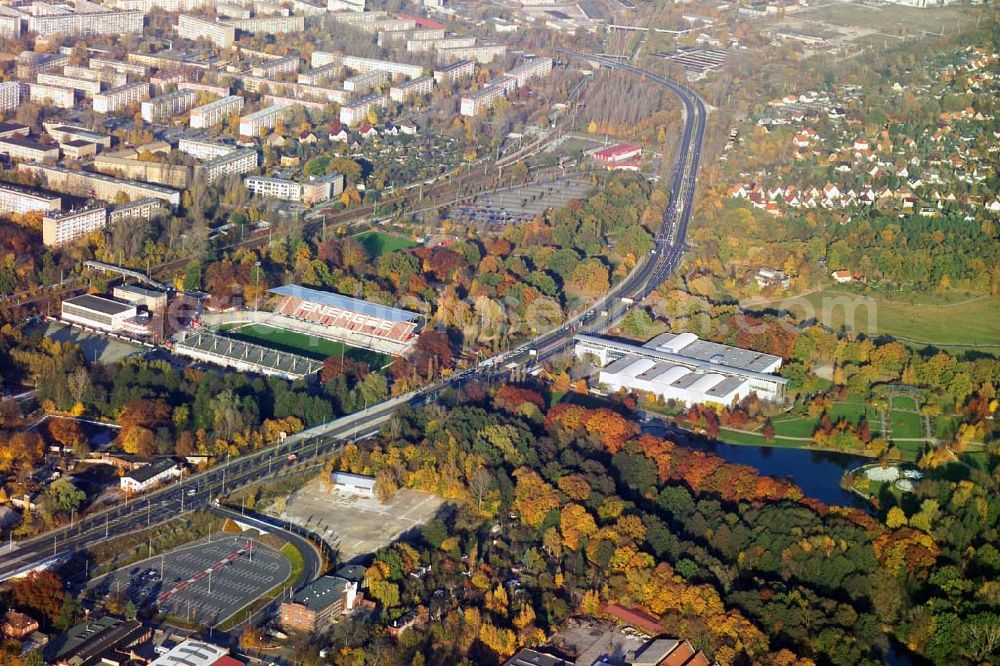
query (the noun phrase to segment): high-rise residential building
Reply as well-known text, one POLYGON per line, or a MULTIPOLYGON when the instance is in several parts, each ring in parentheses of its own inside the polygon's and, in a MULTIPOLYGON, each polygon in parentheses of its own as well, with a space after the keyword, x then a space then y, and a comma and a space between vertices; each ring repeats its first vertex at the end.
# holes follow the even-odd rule
POLYGON ((341 123, 351 126, 356 125, 363 121, 367 117, 368 113, 374 109, 384 108, 386 104, 386 96, 381 94, 375 93, 351 102, 341 106, 339 118, 341 123))
POLYGON ((43 244, 48 247, 63 245, 105 227, 108 219, 106 207, 99 206, 61 212, 57 211, 44 214, 42 221, 42 232, 43 244))
POLYGON ((0 139, 0 155, 6 155, 10 160, 36 162, 55 161, 59 159, 59 148, 57 144, 44 144, 26 137, 17 136, 0 139))
POLYGON ((437 48, 437 58, 438 62, 446 63, 463 59, 469 59, 481 63, 488 63, 498 58, 502 58, 506 55, 507 47, 504 45, 477 45, 464 47, 442 48, 437 48))
POLYGON ((59 86, 30 82, 26 84, 29 92, 28 96, 30 101, 36 103, 51 107, 60 108, 73 108, 76 103, 76 92, 72 89, 59 86))
POLYGON ((15 58, 15 74, 17 78, 25 81, 34 78, 40 71, 53 71, 69 64, 69 56, 64 54, 51 54, 32 51, 23 51, 15 58))
POLYGON ((116 112, 124 109, 131 104, 143 101, 149 98, 149 84, 145 82, 138 82, 118 87, 101 94, 94 95, 93 102, 93 108, 95 112, 102 113, 116 112))
POLYGON ((276 105, 266 107, 248 115, 240 118, 239 133, 246 136, 255 137, 260 136, 262 130, 273 128, 278 122, 289 115, 292 109, 291 105, 276 105))
POLYGON ((144 121, 152 123, 159 123, 193 108, 198 94, 190 90, 177 90, 142 102, 141 107, 141 115, 144 121))
POLYGON ((190 127, 195 128, 209 128, 225 120, 234 114, 239 114, 245 102, 241 96, 230 95, 191 110, 190 117, 190 127))
POLYGON ((516 80, 512 77, 502 76, 495 79, 478 91, 461 96, 460 104, 460 113, 465 116, 476 116, 480 111, 492 108, 499 99, 504 98, 511 92, 516 89, 516 80))
POLYGON ((115 9, 84 0, 70 0, 59 5, 37 2, 9 7, 11 11, 21 13, 26 30, 43 37, 55 35, 69 36, 80 35, 119 35, 141 33, 143 26, 143 15, 141 11, 126 9, 115 9))
POLYGON ((176 208, 180 203, 180 192, 170 188, 147 183, 116 178, 103 174, 69 169, 61 166, 32 163, 22 163, 17 166, 18 173, 41 177, 46 187, 55 191, 96 198, 106 201, 113 201, 122 193, 131 200, 146 198, 156 198, 176 208))
POLYGON ((395 85, 390 88, 389 97, 394 101, 402 103, 412 96, 429 94, 433 91, 435 82, 433 77, 428 75, 395 85))
POLYGON ((6 183, 0 183, 0 213, 9 214, 23 214, 35 211, 58 211, 61 207, 62 200, 59 195, 42 192, 38 190, 6 183))
POLYGON ((388 72, 379 70, 375 70, 355 75, 344 80, 343 84, 344 90, 354 93, 365 94, 374 90, 389 80, 390 76, 388 72))
POLYGON ((37 82, 42 84, 53 85, 72 89, 81 92, 86 98, 91 98, 102 90, 102 82, 98 80, 91 80, 76 78, 49 72, 40 72, 36 77, 37 82))
POLYGON ((407 52, 416 53, 425 53, 435 49, 461 48, 472 47, 476 44, 476 37, 448 37, 440 39, 415 39, 407 40, 405 47, 407 52))
POLYGON ((210 160, 230 154, 238 150, 235 146, 206 140, 183 137, 179 139, 177 150, 186 153, 199 160, 210 160))
POLYGON ((414 78, 422 75, 424 70, 423 66, 378 59, 355 56, 344 56, 340 57, 330 53, 317 51, 312 54, 311 65, 317 67, 333 62, 339 62, 347 68, 359 73, 374 71, 384 71, 394 75, 399 75, 414 78))
POLYGON ((196 167, 195 173, 199 178, 203 178, 207 183, 211 183, 220 178, 230 175, 241 175, 257 169, 259 162, 259 156, 256 149, 249 148, 234 151, 210 160, 196 167))
POLYGON ((148 75, 148 68, 144 65, 135 63, 92 57, 87 64, 89 68, 99 70, 110 70, 138 78, 146 78, 148 75))
POLYGON ((219 22, 242 32, 254 34, 281 34, 301 32, 305 29, 304 16, 300 15, 293 16, 260 16, 242 19, 223 19, 219 22))
POLYGON ((177 31, 178 36, 188 39, 195 40, 203 38, 207 39, 220 48, 228 48, 232 46, 235 40, 236 27, 185 14, 181 14, 178 18, 177 31))
POLYGON ((0 83, 0 111, 11 111, 17 108, 21 99, 21 84, 16 81, 7 81, 0 83))
POLYGON ((298 55, 291 55, 285 57, 269 60, 253 67, 251 70, 252 76, 267 78, 277 76, 283 73, 298 71, 300 61, 298 55))
POLYGON ((434 78, 436 83, 442 85, 461 80, 461 79, 474 76, 476 63, 470 60, 463 59, 453 62, 434 71, 434 78))
POLYGON ((546 57, 535 57, 523 61, 518 65, 506 72, 507 76, 514 77, 518 87, 524 86, 529 80, 546 76, 551 72, 553 64, 552 58, 546 57))

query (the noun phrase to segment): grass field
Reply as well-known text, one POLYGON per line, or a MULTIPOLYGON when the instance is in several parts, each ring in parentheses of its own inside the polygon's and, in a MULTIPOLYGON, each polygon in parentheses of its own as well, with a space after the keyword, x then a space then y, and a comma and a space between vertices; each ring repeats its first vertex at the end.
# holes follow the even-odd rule
POLYGON ((1000 349, 1000 298, 990 297, 967 298, 951 300, 922 298, 914 301, 892 299, 879 295, 871 297, 845 291, 829 289, 777 302, 755 305, 749 305, 749 309, 762 310, 767 309, 786 310, 794 317, 802 319, 815 319, 821 324, 835 330, 842 326, 870 337, 886 335, 919 345, 933 345, 942 347, 977 346, 986 349, 1000 349))
MULTIPOLYGON (((815 430, 819 419, 803 415, 773 421, 772 424, 776 435, 788 437, 811 437, 815 430)), ((866 406, 863 402, 839 402, 833 404, 829 411, 830 419, 835 422, 842 417, 853 423, 857 423, 861 417, 867 414, 870 426, 875 430, 878 426, 877 414, 869 413, 866 406)))
POLYGON ((405 238, 398 236, 382 232, 369 231, 360 234, 354 237, 364 248, 373 261, 383 254, 392 252, 417 246, 418 244, 405 238))
POLYGON ((892 411, 890 416, 892 437, 896 440, 900 438, 905 439, 922 438, 925 434, 921 415, 916 413, 910 412, 892 411))
POLYGON ((824 22, 831 26, 842 27, 860 27, 884 32, 901 28, 916 35, 925 30, 936 32, 955 30, 956 21, 971 18, 964 8, 955 7, 933 8, 916 8, 900 6, 889 6, 869 7, 855 3, 844 3, 829 3, 795 13, 792 17, 824 22))
POLYGON ((380 368, 389 362, 389 357, 374 351, 348 346, 335 341, 263 325, 249 325, 227 331, 227 335, 240 340, 299 355, 321 360, 331 356, 344 356, 364 361, 372 368, 380 368))

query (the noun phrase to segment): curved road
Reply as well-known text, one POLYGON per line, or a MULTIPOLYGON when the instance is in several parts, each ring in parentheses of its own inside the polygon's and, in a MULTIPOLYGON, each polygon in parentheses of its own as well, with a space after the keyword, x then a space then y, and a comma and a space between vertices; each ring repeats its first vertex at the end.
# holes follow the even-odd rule
MULTIPOLYGON (((514 352, 494 357, 478 367, 410 393, 289 437, 282 442, 213 467, 174 484, 106 510, 87 515, 73 524, 10 546, 0 545, 0 581, 51 563, 93 543, 126 535, 174 518, 185 511, 210 508, 213 499, 236 487, 286 474, 352 440, 375 435, 401 404, 421 405, 444 389, 461 383, 479 374, 494 374, 496 365, 513 361, 520 363, 542 361, 564 351, 572 342, 577 322, 587 332, 600 333, 624 316, 630 304, 621 297, 639 301, 656 289, 678 266, 685 247, 708 111, 703 101, 687 86, 616 60, 556 48, 564 56, 584 59, 610 68, 634 73, 675 92, 684 104, 684 125, 671 184, 670 201, 652 253, 585 314, 575 317, 558 330, 546 333, 514 352)), ((320 572, 310 567, 312 577, 320 572)))

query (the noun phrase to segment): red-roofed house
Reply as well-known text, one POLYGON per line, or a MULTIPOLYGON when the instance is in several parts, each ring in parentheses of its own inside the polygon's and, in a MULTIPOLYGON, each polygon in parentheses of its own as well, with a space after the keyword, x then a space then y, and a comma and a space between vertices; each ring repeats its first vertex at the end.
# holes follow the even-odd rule
POLYGON ((395 18, 402 20, 412 20, 418 27, 429 29, 444 29, 445 25, 437 21, 424 17, 406 13, 398 13, 395 18))
POLYGON ((831 273, 831 277, 838 283, 848 283, 854 280, 854 276, 850 271, 846 270, 836 270, 831 273))
POLYGON ((594 152, 594 159, 610 168, 620 168, 625 164, 633 164, 641 157, 642 149, 641 145, 631 144, 619 144, 621 145, 611 146, 594 152))
POLYGON ((228 655, 224 655, 210 665, 213 666, 245 666, 244 662, 243 662, 228 655))
POLYGON ((348 134, 346 128, 339 122, 334 122, 331 126, 328 135, 329 141, 346 141, 348 138, 348 134))
POLYGON ((659 623, 654 617, 640 610, 627 608, 616 604, 608 604, 602 610, 603 613, 612 617, 623 623, 635 626, 652 635, 658 635, 663 631, 663 627, 659 623))

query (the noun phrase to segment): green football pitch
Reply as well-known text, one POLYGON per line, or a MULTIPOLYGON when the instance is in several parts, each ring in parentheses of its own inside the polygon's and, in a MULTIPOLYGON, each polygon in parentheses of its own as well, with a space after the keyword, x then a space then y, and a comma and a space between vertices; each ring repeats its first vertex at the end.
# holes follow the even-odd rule
POLYGON ((259 324, 250 324, 227 330, 225 334, 236 339, 287 352, 319 360, 332 356, 344 356, 364 361, 373 369, 380 368, 391 361, 389 356, 370 350, 349 346, 339 342, 306 334, 259 324))

